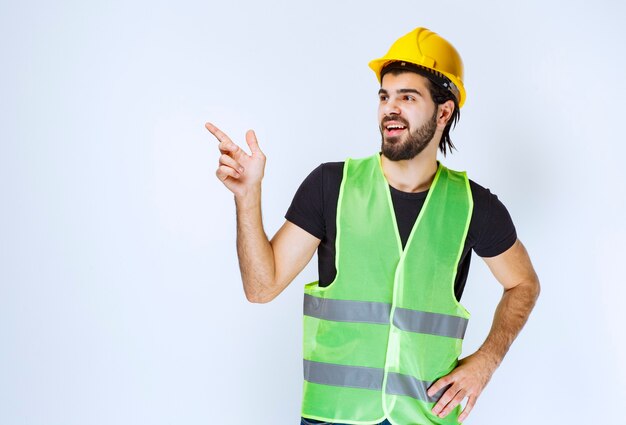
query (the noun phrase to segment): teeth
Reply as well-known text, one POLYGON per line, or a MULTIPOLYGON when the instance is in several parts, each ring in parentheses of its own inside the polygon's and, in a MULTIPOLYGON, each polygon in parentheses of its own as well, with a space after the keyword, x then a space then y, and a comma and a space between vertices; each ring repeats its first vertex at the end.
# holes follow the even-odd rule
POLYGON ((402 129, 406 128, 404 126, 396 125, 391 125, 387 127, 388 130, 397 129, 402 129))

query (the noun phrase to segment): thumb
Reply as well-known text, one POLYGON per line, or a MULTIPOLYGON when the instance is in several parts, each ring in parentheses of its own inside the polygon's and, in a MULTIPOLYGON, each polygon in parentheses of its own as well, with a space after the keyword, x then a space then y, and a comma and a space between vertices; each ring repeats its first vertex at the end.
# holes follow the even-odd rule
POLYGON ((246 141, 250 149, 252 154, 255 154, 262 153, 261 149, 259 147, 255 132, 252 130, 248 130, 246 133, 246 141))

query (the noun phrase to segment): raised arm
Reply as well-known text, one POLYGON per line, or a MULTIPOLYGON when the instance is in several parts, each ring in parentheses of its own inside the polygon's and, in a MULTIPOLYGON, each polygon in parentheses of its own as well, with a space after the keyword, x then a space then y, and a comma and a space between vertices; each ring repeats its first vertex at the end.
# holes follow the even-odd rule
POLYGON ((446 386, 451 385, 433 408, 433 412, 443 418, 467 396, 468 403, 459 417, 461 423, 468 416, 481 393, 502 361, 510 346, 525 324, 534 306, 540 291, 539 281, 526 250, 518 239, 511 248, 497 256, 484 259, 493 274, 503 287, 504 291, 495 313, 490 332, 481 347, 473 354, 461 360, 452 372, 436 381, 428 390, 429 395, 433 395, 446 386))
POLYGON ((264 173, 266 158, 260 149, 254 132, 250 129, 246 134, 246 140, 251 152, 250 156, 212 123, 206 123, 206 127, 219 141, 218 147, 221 153, 216 174, 219 180, 234 194, 237 220, 237 250, 241 275, 246 298, 251 302, 264 303, 273 300, 295 278, 311 259, 320 240, 287 220, 269 242, 263 227, 261 208, 261 184, 264 173))

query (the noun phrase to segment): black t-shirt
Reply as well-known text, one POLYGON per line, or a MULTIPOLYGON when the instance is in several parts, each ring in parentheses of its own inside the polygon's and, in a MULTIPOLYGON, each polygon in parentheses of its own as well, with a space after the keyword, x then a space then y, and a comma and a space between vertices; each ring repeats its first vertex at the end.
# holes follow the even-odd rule
MULTIPOLYGON (((321 240, 318 251, 319 286, 328 286, 336 276, 335 257, 336 217, 340 186, 343 176, 344 162, 329 162, 322 164, 313 170, 299 187, 285 216, 286 219, 321 240)), ((506 208, 493 193, 469 179, 474 205, 472 215, 455 282, 455 297, 460 301, 468 275, 471 257, 469 250, 473 249, 480 257, 491 257, 501 254, 513 245, 517 238, 515 227, 506 208)), ((400 236, 404 247, 417 217, 425 201, 428 191, 413 193, 402 192, 390 186, 390 191, 400 236)))

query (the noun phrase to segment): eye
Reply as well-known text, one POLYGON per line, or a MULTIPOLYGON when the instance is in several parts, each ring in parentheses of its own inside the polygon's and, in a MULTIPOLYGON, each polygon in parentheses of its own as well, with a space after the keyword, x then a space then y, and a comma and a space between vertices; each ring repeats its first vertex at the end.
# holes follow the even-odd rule
POLYGON ((406 101, 411 101, 411 102, 416 100, 416 98, 414 96, 410 95, 406 95, 402 98, 406 101))
POLYGON ((388 100, 388 96, 383 94, 382 94, 380 95, 379 96, 379 100, 382 102, 388 100))

